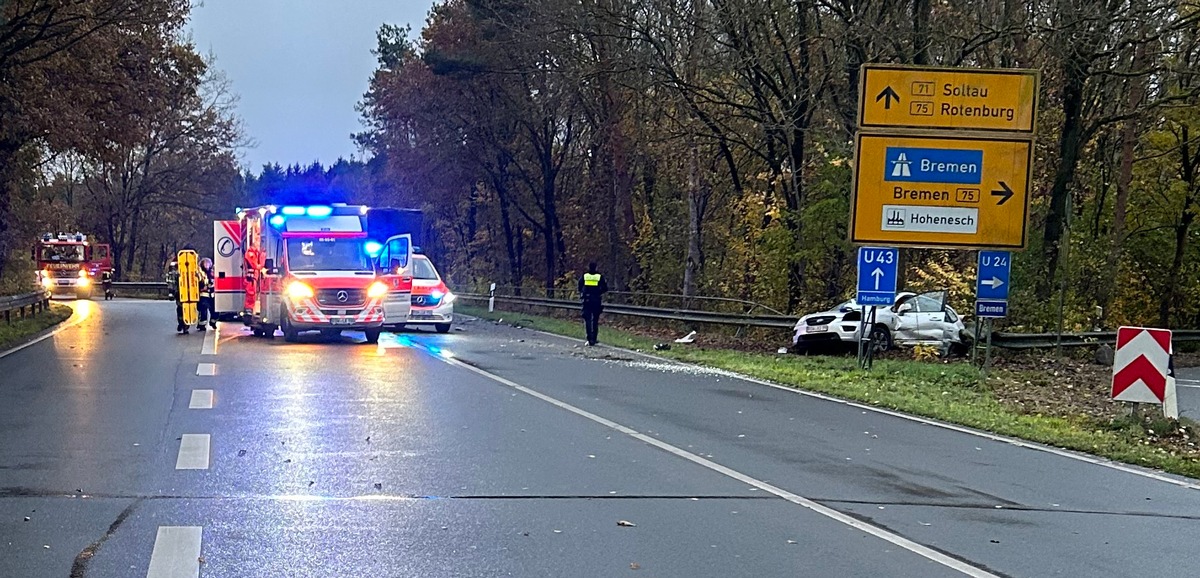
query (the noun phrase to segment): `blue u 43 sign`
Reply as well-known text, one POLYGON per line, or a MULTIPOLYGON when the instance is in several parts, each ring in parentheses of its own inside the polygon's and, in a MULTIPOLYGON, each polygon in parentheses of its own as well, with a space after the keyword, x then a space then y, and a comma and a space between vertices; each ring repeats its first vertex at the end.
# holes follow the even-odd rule
POLYGON ((861 247, 858 254, 858 276, 856 302, 863 306, 889 306, 895 302, 899 257, 897 248, 861 247))

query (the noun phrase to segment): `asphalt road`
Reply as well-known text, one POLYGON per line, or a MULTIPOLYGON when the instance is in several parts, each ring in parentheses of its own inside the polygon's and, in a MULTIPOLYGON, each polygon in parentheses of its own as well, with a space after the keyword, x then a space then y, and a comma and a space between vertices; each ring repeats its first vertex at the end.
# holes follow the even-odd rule
POLYGON ((420 332, 384 336, 379 347, 362 344, 352 335, 331 343, 312 336, 300 345, 254 338, 232 323, 216 334, 173 335, 173 307, 169 303, 119 300, 78 304, 87 317, 46 340, 0 358, 0 577, 211 577, 714 576, 1194 576, 1200 573, 1200 486, 1188 481, 1033 448, 606 348, 586 349, 572 341, 476 321, 446 335, 420 332))
POLYGON ((1196 421, 1200 421, 1200 368, 1194 367, 1190 368, 1176 368, 1176 393, 1179 411, 1181 417, 1189 418, 1196 421))

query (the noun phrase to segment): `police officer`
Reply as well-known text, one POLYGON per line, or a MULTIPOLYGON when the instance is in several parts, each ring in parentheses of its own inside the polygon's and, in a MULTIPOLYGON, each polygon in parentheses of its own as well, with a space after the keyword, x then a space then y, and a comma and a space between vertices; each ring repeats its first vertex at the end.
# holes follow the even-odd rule
POLYGON ((599 273, 595 262, 590 262, 588 268, 588 272, 580 277, 578 286, 581 298, 582 312, 588 345, 593 346, 597 344, 599 323, 599 318, 603 308, 602 297, 608 290, 606 279, 599 273))
POLYGON ((216 329, 215 306, 214 300, 215 294, 215 281, 212 260, 206 257, 199 261, 200 269, 199 273, 200 277, 199 284, 200 291, 199 295, 197 323, 197 330, 204 331, 206 318, 210 327, 216 329))

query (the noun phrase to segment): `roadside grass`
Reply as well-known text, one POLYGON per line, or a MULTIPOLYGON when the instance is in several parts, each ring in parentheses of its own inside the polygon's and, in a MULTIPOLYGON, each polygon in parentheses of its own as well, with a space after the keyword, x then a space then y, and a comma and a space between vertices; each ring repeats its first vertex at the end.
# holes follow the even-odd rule
POLYGON ((51 302, 49 310, 23 319, 14 318, 11 324, 6 324, 0 315, 0 352, 20 344, 38 334, 66 320, 72 315, 73 311, 71 307, 51 302))
MULTIPOLYGON (((1101 419, 1086 415, 1048 415, 1025 412, 996 398, 993 388, 1029 379, 1027 372, 992 370, 985 381, 971 364, 887 359, 877 360, 869 372, 857 370, 855 358, 843 356, 778 355, 673 344, 670 350, 653 351, 656 339, 603 326, 600 331, 600 342, 622 348, 645 351, 664 358, 726 370, 794 388, 821 393, 947 422, 1200 479, 1200 453, 1188 454, 1155 444, 1159 432, 1135 419, 1101 419)), ((489 313, 486 309, 459 305, 458 310, 469 315, 576 338, 583 339, 582 322, 509 311, 489 313)))

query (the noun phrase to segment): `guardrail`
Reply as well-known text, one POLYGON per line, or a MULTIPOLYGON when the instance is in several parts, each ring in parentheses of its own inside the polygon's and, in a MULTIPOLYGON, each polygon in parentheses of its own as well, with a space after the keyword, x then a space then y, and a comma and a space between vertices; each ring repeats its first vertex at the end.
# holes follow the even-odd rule
POLYGON ((43 290, 20 295, 5 297, 0 297, 0 311, 3 315, 6 323, 12 323, 14 310, 21 319, 27 317, 26 308, 29 316, 35 315, 48 309, 51 295, 48 291, 43 290))
POLYGON ((158 295, 165 296, 169 294, 169 285, 165 282, 158 282, 151 281, 147 282, 113 282, 112 286, 116 291, 125 290, 130 290, 142 293, 153 293, 158 295))
MULTIPOLYGON (((605 303, 605 313, 635 317, 734 326, 792 330, 799 317, 776 315, 754 315, 698 311, 679 308, 665 308, 605 303)), ((992 334, 992 345, 1008 349, 1026 350, 1052 348, 1057 346, 1066 347, 1093 346, 1103 344, 1116 344, 1116 331, 1107 332, 1065 333, 1060 336, 1053 333, 1030 334, 997 332, 992 334)), ((495 299, 497 303, 565 310, 579 310, 579 302, 572 300, 505 295, 496 294, 495 299)), ((1200 342, 1200 330, 1173 330, 1173 342, 1200 342)), ((458 294, 458 298, 481 303, 485 305, 492 296, 485 294, 458 294)))

